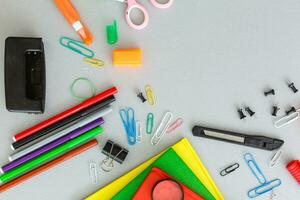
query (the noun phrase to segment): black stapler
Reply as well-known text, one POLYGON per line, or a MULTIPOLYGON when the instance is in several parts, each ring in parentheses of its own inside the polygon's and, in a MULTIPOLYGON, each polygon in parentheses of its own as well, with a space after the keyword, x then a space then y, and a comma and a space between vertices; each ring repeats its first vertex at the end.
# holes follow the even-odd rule
POLYGON ((45 89, 46 85, 45 64, 45 60, 43 43, 41 38, 8 37, 5 42, 5 89, 6 107, 8 111, 13 112, 31 113, 40 114, 44 112, 45 102, 45 89))

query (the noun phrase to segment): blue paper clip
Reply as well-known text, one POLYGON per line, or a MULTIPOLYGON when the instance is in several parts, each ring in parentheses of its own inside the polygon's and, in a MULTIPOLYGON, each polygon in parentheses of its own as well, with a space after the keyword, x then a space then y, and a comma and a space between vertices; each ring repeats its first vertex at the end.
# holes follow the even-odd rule
POLYGON ((123 125, 127 135, 128 143, 130 145, 134 145, 136 142, 136 129, 135 114, 134 110, 131 108, 127 108, 129 109, 121 109, 119 112, 120 116, 122 120, 123 125))
POLYGON ((281 185, 281 180, 279 179, 274 179, 274 180, 267 182, 262 185, 259 186, 255 188, 250 190, 247 194, 249 198, 254 198, 263 194, 271 191, 275 188, 281 185))
POLYGON ((62 46, 68 49, 85 57, 89 58, 93 58, 94 56, 95 55, 93 51, 85 47, 83 42, 71 39, 67 37, 63 37, 59 39, 61 40, 59 41, 62 46))
POLYGON ((244 158, 247 164, 251 170, 253 174, 256 178, 260 184, 265 184, 267 181, 264 175, 254 159, 252 155, 253 154, 247 153, 244 156, 244 158))

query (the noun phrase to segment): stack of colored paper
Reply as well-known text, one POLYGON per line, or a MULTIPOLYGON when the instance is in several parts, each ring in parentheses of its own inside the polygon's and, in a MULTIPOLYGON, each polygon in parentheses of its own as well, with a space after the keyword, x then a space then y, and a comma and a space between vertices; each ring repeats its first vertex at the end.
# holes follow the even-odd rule
POLYGON ((167 177, 172 179, 177 182, 182 186, 185 195, 185 199, 223 200, 223 197, 210 176, 208 172, 187 139, 182 139, 182 140, 144 163, 95 193, 85 199, 86 200, 99 200, 97 199, 105 200, 111 199, 116 200, 139 199, 143 196, 143 200, 148 198, 152 190, 149 191, 149 186, 153 185, 154 179, 158 180, 167 177))

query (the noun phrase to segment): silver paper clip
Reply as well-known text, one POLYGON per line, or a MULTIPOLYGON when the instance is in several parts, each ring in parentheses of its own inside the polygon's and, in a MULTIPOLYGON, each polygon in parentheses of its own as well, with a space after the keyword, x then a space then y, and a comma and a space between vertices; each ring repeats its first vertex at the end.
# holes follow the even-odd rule
POLYGON ((150 106, 154 106, 155 104, 155 99, 154 95, 153 90, 150 85, 146 85, 145 88, 145 92, 147 97, 148 103, 150 106))
POLYGON ((231 165, 222 170, 220 173, 221 176, 225 176, 231 173, 237 169, 239 168, 239 164, 237 163, 235 163, 231 165))
POLYGON ((142 139, 142 129, 141 122, 140 121, 136 121, 136 125, 137 135, 136 133, 137 141, 139 141, 139 143, 142 139))
POLYGON ((98 174, 97 167, 96 163, 92 162, 90 162, 89 165, 89 172, 91 180, 93 184, 97 184, 98 182, 98 174))
POLYGON ((297 109, 296 112, 293 112, 289 114, 282 117, 274 122, 274 127, 276 128, 280 128, 293 122, 299 118, 300 116, 300 109, 297 109))
POLYGON ((271 167, 273 167, 277 164, 280 159, 282 152, 283 151, 279 150, 278 151, 274 153, 270 160, 269 165, 269 167, 273 168, 271 167))
POLYGON ((176 119, 172 124, 171 124, 167 130, 167 133, 171 133, 172 132, 182 125, 183 123, 183 119, 181 118, 176 119))
POLYGON ((171 112, 167 112, 164 116, 161 122, 155 132, 151 140, 151 144, 154 146, 157 145, 165 134, 170 125, 173 115, 171 112))

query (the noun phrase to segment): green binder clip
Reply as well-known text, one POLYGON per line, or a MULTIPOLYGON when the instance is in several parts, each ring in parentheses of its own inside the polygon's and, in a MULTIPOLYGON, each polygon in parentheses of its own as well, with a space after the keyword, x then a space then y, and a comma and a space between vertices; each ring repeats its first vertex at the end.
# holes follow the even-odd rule
POLYGON ((107 43, 111 45, 115 44, 118 40, 118 33, 116 20, 113 21, 115 22, 111 25, 107 25, 106 27, 107 37, 107 43))

